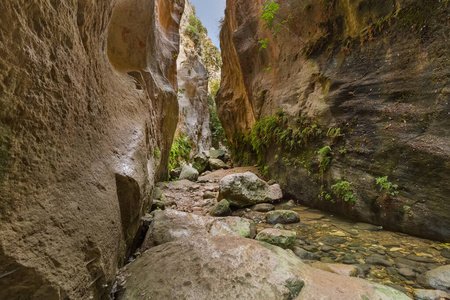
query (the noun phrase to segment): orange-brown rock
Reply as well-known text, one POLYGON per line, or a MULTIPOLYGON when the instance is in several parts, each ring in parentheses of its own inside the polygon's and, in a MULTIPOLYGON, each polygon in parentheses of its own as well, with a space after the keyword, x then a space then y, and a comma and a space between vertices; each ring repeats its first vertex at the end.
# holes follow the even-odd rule
POLYGON ((176 93, 176 59, 179 37, 178 28, 184 5, 184 0, 54 1, 21 1, 0 1, 0 207, 0 299, 108 299, 117 267, 123 264, 135 243, 135 236, 139 229, 142 212, 150 206, 154 180, 162 180, 167 174, 168 154, 176 127, 178 107, 176 93))
POLYGON ((289 149, 272 139, 260 152, 269 174, 280 182, 285 193, 307 205, 339 212, 358 219, 421 236, 450 241, 450 189, 449 90, 448 79, 450 74, 448 42, 444 34, 449 31, 449 6, 443 2, 414 0, 376 1, 359 0, 350 2, 341 0, 308 1, 279 0, 280 7, 273 24, 281 26, 277 36, 267 30, 262 30, 261 7, 264 1, 227 0, 226 14, 221 35, 223 61, 222 84, 216 99, 222 122, 229 139, 236 146, 243 146, 236 140, 240 133, 247 134, 256 122, 281 110, 287 118, 288 136, 308 128, 321 128, 322 132, 298 146, 291 144, 289 149), (332 192, 331 186, 341 180, 351 182, 356 202, 348 204, 332 192), (317 151, 325 146, 330 146, 334 155, 322 176, 317 151), (391 183, 399 185, 398 195, 389 195, 376 184, 376 179, 386 176, 391 183), (325 190, 338 202, 332 203, 319 195, 325 190), (269 39, 267 49, 260 50, 260 40, 269 39), (311 122, 305 129, 299 125, 305 118, 311 122), (340 129, 340 134, 330 133, 329 128, 340 129))

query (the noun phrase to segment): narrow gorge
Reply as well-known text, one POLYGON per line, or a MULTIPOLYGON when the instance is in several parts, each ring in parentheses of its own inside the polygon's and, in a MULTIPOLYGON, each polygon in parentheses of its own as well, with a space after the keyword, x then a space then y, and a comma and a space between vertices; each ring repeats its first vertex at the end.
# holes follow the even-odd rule
POLYGON ((450 299, 450 47, 450 5, 447 0, 316 0, 227 0, 221 25, 219 50, 196 7, 187 0, 15 0, 0 2, 0 268, 0 300, 175 299, 298 299, 319 300, 450 299))

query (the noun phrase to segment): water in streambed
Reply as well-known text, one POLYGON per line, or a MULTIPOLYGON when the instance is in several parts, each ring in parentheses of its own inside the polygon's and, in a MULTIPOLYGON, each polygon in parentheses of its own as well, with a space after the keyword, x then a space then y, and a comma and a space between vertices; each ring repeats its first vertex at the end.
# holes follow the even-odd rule
MULTIPOLYGON (((319 262, 344 264, 354 267, 351 275, 391 286, 404 292, 411 296, 413 289, 420 289, 425 288, 421 283, 420 277, 426 272, 437 267, 450 264, 450 255, 441 243, 400 233, 383 230, 383 228, 369 224, 361 223, 327 212, 321 211, 298 205, 291 200, 273 204, 276 210, 292 210, 298 213, 300 219, 299 223, 276 225, 266 223, 266 213, 258 212, 248 208, 233 211, 233 215, 250 219, 256 222, 258 232, 266 228, 281 227, 287 230, 295 231, 297 235, 294 251, 304 262, 315 265, 319 262)), ((220 179, 229 174, 251 171, 257 173, 256 168, 249 167, 226 170, 220 170, 201 177, 196 183, 185 180, 158 184, 161 190, 161 196, 167 207, 200 215, 207 215, 211 207, 215 204, 219 189, 220 179)))

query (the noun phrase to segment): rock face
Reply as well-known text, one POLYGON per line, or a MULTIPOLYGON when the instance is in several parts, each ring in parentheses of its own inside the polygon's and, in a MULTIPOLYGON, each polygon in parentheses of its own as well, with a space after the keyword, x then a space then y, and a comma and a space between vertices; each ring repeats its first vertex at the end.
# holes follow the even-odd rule
POLYGON ((153 181, 166 178, 169 151, 177 124, 178 108, 176 93, 176 58, 179 39, 178 28, 184 5, 184 0, 61 1, 0 2, 1 19, 0 30, 0 198, 0 289, 1 299, 99 299, 108 297, 117 268, 124 262, 134 245, 142 214, 151 204, 153 181))
POLYGON ((269 186, 266 182, 260 179, 254 174, 250 172, 245 173, 227 175, 220 181, 219 196, 219 200, 223 199, 227 199, 231 206, 239 207, 243 207, 252 205, 263 202, 268 202, 282 199, 282 193, 280 187, 276 185, 269 186))
POLYGON ((216 218, 196 215, 169 209, 163 211, 161 210, 152 212, 153 220, 146 235, 144 243, 142 248, 144 249, 181 239, 199 237, 223 235, 234 236, 241 236, 247 238, 253 238, 255 235, 255 224, 249 220, 237 217, 232 217, 216 218))
POLYGON ((207 238, 184 239, 169 243, 150 249, 137 260, 130 264, 122 275, 125 279, 124 287, 118 299, 142 299, 142 295, 152 295, 152 299, 291 299, 314 300, 320 299, 347 300, 375 299, 380 300, 409 299, 407 296, 396 290, 359 279, 345 277, 312 268, 304 264, 293 253, 271 245, 253 240, 236 237, 218 236, 207 238))
POLYGON ((210 118, 208 103, 208 73, 206 68, 202 62, 201 57, 203 50, 201 44, 202 33, 198 33, 189 31, 190 21, 196 18, 192 5, 186 0, 184 13, 181 21, 180 32, 180 52, 177 59, 178 77, 179 125, 178 123, 177 134, 183 133, 189 140, 192 147, 191 152, 191 157, 208 150, 211 146, 211 131, 209 126, 210 118))
POLYGON ((253 147, 243 148, 242 139, 255 125, 275 120, 280 130, 261 139, 258 154, 268 168, 271 177, 276 177, 286 195, 307 205, 334 211, 374 224, 420 236, 450 241, 449 199, 450 187, 450 124, 448 99, 450 91, 448 84, 450 50, 442 33, 450 31, 448 19, 450 6, 438 1, 404 0, 381 2, 361 0, 350 2, 341 0, 316 2, 291 0, 279 1, 280 7, 274 18, 274 28, 287 18, 291 21, 282 25, 276 37, 270 30, 262 30, 261 1, 251 0, 227 0, 227 9, 221 33, 221 46, 223 58, 222 83, 216 100, 221 121, 229 139, 236 149, 248 154, 253 147), (334 194, 331 186, 344 180, 350 182, 356 202, 345 202, 339 194, 334 194), (388 175, 388 181, 398 185, 398 194, 388 195, 375 180, 388 175), (322 164, 317 152, 325 146, 332 148, 327 155, 330 160, 322 164), (260 51, 259 41, 267 38, 267 48, 260 51), (331 204, 324 191, 337 202, 331 204))

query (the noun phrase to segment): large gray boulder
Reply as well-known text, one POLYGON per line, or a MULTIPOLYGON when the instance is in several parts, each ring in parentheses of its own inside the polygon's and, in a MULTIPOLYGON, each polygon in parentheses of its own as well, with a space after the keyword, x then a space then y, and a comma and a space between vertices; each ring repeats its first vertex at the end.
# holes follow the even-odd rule
POLYGON ((125 272, 118 277, 123 279, 124 288, 120 293, 118 300, 135 300, 146 299, 150 295, 153 300, 180 299, 194 300, 226 299, 291 299, 314 300, 322 299, 337 300, 411 300, 404 294, 391 288, 359 279, 342 276, 313 268, 306 265, 290 251, 259 241, 233 236, 216 236, 214 237, 200 237, 188 239, 182 239, 152 248, 126 267, 125 272))
POLYGON ((255 224, 253 221, 237 217, 225 217, 217 218, 206 216, 200 216, 193 214, 170 209, 165 210, 159 210, 152 212, 153 220, 148 229, 142 248, 145 249, 155 246, 185 238, 201 237, 210 236, 222 235, 241 236, 247 238, 253 238, 256 234, 255 224))
POLYGON ((445 265, 447 266, 442 266, 434 269, 424 274, 419 280, 426 286, 436 289, 442 290, 448 292, 450 292, 450 265, 445 265))
POLYGON ((282 192, 280 186, 277 184, 270 186, 264 181, 254 174, 250 172, 234 174, 225 176, 220 182, 219 196, 219 200, 226 198, 229 201, 231 206, 238 207, 244 207, 261 203, 279 200, 282 198, 282 192))
POLYGON ((222 160, 218 159, 209 158, 209 165, 211 170, 227 169, 228 167, 222 160))
POLYGON ((199 172, 194 168, 188 165, 184 165, 186 166, 183 166, 181 173, 179 177, 180 180, 186 179, 193 182, 197 181, 197 180, 199 176, 199 172))

